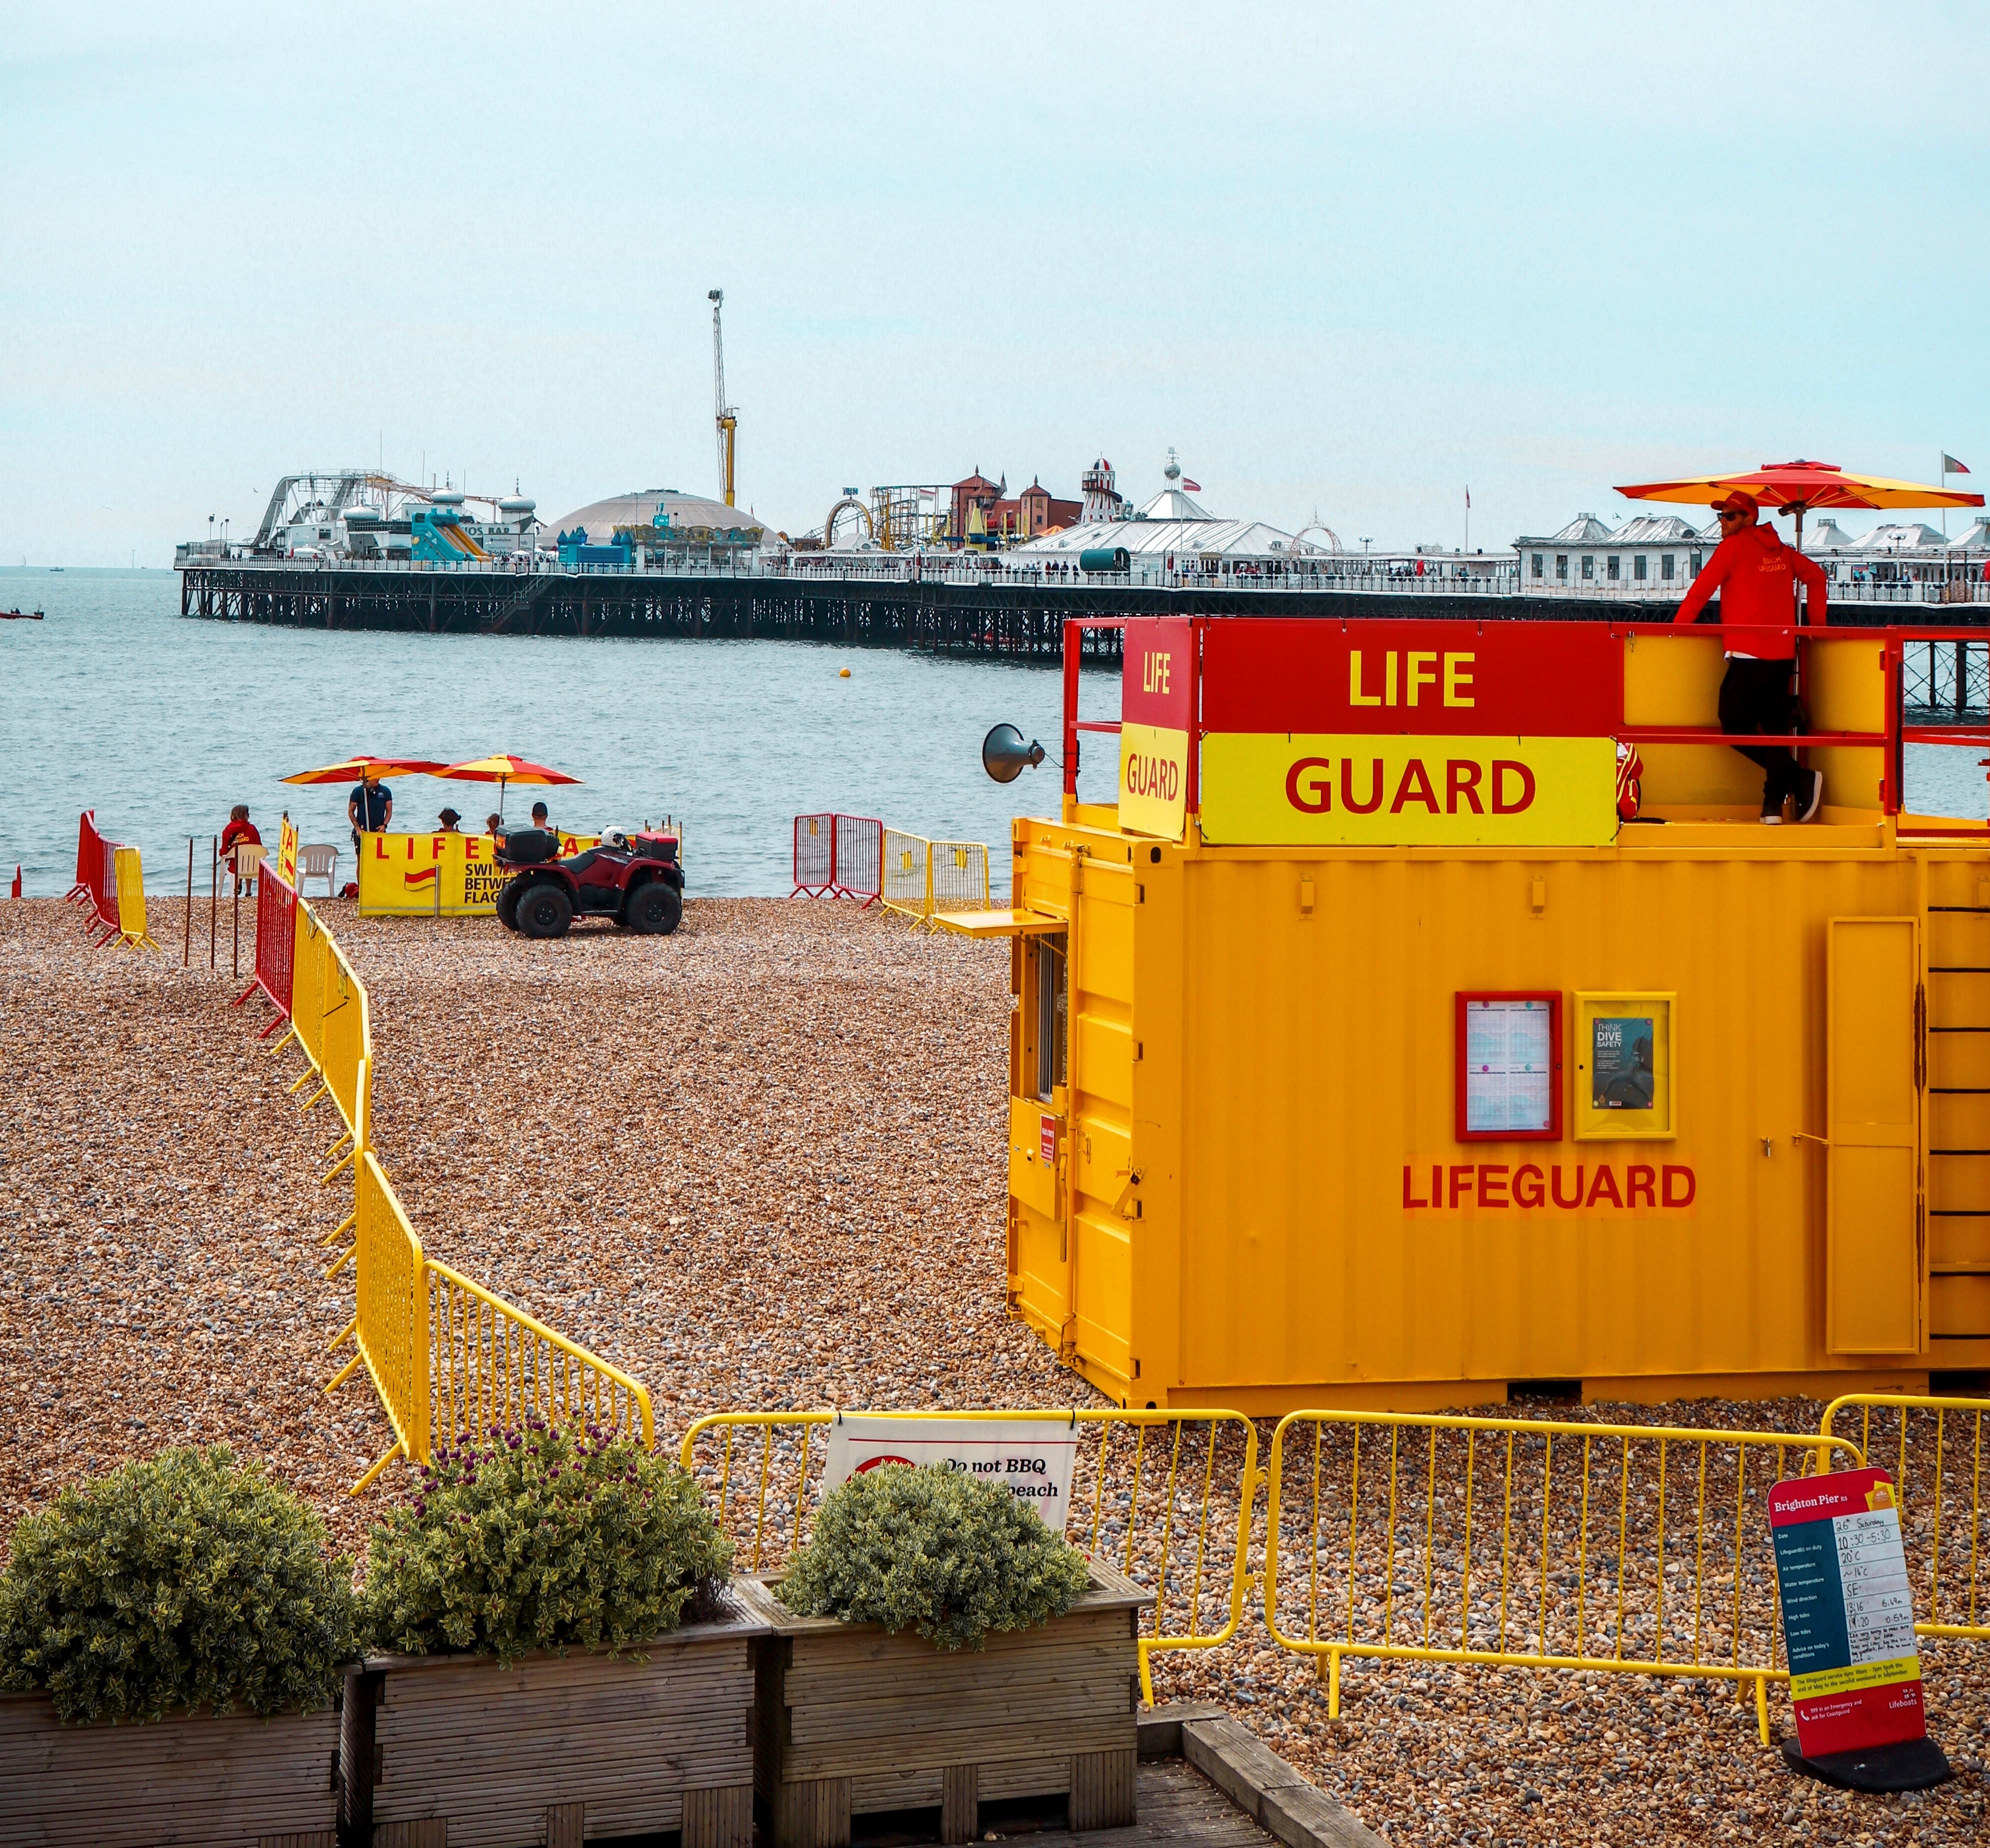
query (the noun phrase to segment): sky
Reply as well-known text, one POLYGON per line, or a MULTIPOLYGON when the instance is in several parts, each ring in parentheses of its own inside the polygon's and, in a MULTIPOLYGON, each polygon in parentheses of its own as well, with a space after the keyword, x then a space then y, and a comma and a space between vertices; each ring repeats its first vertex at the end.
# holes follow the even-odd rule
POLYGON ((281 474, 365 464, 535 497, 546 518, 632 487, 715 488, 709 288, 724 288, 727 393, 738 408, 740 500, 778 528, 818 527, 842 487, 989 474, 1068 494, 1102 453, 1136 501, 1158 491, 1170 444, 1211 511, 1295 529, 1317 515, 1352 549, 1445 543, 1481 546, 1630 508, 1612 483, 1804 457, 1927 481, 1946 451, 1990 476, 1988 8, 1577 5, 1166 8, 796 7, 49 7, 0 0, 0 563, 160 564, 217 515, 246 537, 281 474))

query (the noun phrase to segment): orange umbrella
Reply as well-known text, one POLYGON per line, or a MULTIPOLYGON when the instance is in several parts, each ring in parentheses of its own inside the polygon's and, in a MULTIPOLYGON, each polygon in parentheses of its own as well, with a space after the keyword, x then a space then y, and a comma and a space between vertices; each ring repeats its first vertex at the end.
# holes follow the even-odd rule
POLYGON ((1832 464, 1801 460, 1781 464, 1764 464, 1758 470, 1619 487, 1616 491, 1632 500, 1713 504, 1738 491, 1795 518, 1795 543, 1800 550, 1803 516, 1812 508, 1880 509, 1915 508, 1982 507, 1983 495, 1847 471, 1832 464))
POLYGON ((432 773, 443 778, 496 782, 500 786, 500 815, 503 809, 505 786, 511 781, 541 785, 578 785, 582 780, 512 755, 498 754, 435 769, 432 773))
POLYGON ((443 766, 435 761, 403 757, 378 757, 362 755, 352 757, 336 764, 292 775, 280 780, 291 784, 327 784, 355 781, 369 775, 379 778, 396 775, 443 773, 443 766))

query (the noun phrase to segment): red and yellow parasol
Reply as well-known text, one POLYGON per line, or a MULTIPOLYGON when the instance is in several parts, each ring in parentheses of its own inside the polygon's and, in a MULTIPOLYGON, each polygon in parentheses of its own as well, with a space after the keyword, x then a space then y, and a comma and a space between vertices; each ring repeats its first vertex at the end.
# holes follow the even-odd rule
POLYGON ((514 755, 499 754, 435 768, 430 773, 442 778, 498 783, 500 788, 500 814, 503 808, 505 786, 511 781, 539 785, 577 785, 582 780, 514 755))
POLYGON ((348 783, 369 778, 377 780, 390 776, 442 773, 443 766, 435 761, 399 756, 382 757, 361 755, 337 763, 282 778, 285 783, 311 785, 348 783))
POLYGON ((1878 510, 1915 508, 1968 508, 1984 506, 1984 495, 1845 470, 1835 465, 1802 460, 1780 464, 1765 464, 1756 470, 1618 487, 1616 491, 1632 500, 1713 504, 1737 491, 1795 519, 1795 542, 1800 550, 1803 517, 1812 508, 1878 510))

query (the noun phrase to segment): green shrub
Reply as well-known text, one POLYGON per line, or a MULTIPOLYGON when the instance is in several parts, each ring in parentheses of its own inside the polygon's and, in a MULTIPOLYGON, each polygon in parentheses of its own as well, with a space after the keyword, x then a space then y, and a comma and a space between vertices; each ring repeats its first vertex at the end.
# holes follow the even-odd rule
POLYGON ((783 1604, 797 1614, 878 1623, 893 1632, 909 1627, 945 1649, 983 1648, 987 1632, 1018 1629, 1042 1623, 1070 1609, 1088 1587, 1086 1560, 1004 1488, 942 1466, 887 1465, 854 1476, 824 1498, 810 1542, 794 1557, 779 1594, 783 1604))
POLYGON ((467 1649, 509 1661, 536 1649, 632 1649, 676 1626, 695 1592, 730 1568, 732 1547, 719 1535, 691 1477, 626 1436, 533 1420, 521 1431, 498 1428, 440 1449, 422 1476, 416 1499, 372 1529, 362 1601, 364 1629, 372 1646, 417 1654, 467 1649))
POLYGON ((63 1721, 154 1721, 172 1711, 241 1707, 262 1716, 328 1706, 355 1651, 355 1607, 348 1561, 325 1558, 324 1527, 317 1515, 255 1465, 238 1468, 229 1450, 173 1449, 61 1491, 53 1509, 27 1517, 13 1533, 10 1564, 0 1581, 0 1689, 49 1692, 63 1721))

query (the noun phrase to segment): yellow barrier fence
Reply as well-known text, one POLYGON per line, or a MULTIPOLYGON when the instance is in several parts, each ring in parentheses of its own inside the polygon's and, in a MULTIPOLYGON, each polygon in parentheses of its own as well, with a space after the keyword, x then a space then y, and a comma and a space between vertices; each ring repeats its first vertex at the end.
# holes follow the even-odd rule
POLYGON ((497 1424, 514 1426, 528 1417, 578 1418, 605 1429, 624 1429, 654 1449, 654 1417, 648 1392, 625 1372, 558 1334, 450 1268, 428 1259, 374 1151, 364 1150, 355 1167, 355 1316, 330 1347, 352 1336, 357 1351, 326 1387, 333 1392, 363 1364, 390 1420, 396 1442, 351 1487, 359 1494, 397 1457, 426 1464, 437 1432, 447 1440, 497 1424))
POLYGON ((120 845, 114 849, 116 898, 118 915, 117 938, 127 946, 145 946, 158 952, 158 946, 148 934, 141 855, 138 848, 120 845))
POLYGON ((881 897, 885 909, 919 921, 930 919, 936 912, 988 909, 990 904, 989 851, 983 843, 932 840, 888 828, 884 831, 881 897))
POLYGON ((930 841, 889 827, 884 830, 881 899, 885 909, 917 919, 930 915, 932 909, 930 841))
POLYGON ((989 855, 984 844, 964 841, 936 841, 930 844, 932 911, 955 911, 989 909, 990 904, 989 855))
MULTIPOLYGON (((1152 1632, 1138 1639, 1143 1697, 1152 1703, 1151 1652, 1216 1648, 1234 1637, 1241 1617, 1247 1581, 1250 1513, 1258 1478, 1256 1427, 1234 1411, 1036 1409, 849 1415, 919 1419, 1065 1422, 1081 1430, 1065 1536, 1088 1554, 1118 1568, 1156 1595, 1152 1632)), ((827 1441, 813 1441, 839 1415, 824 1410, 779 1413, 720 1413, 698 1419, 684 1437, 680 1459, 711 1497, 720 1528, 735 1541, 739 1567, 755 1572, 776 1570, 803 1542, 819 1501, 827 1441)))
POLYGON ((348 1143, 353 1146, 345 1160, 352 1160, 371 1141, 366 1101, 368 1088, 361 1074, 371 1065, 370 1002, 363 986, 332 938, 302 899, 297 903, 293 966, 290 1033, 279 1045, 294 1036, 309 1062, 308 1071, 290 1087, 294 1092, 317 1077, 319 1087, 306 1102, 307 1110, 328 1095, 345 1128, 328 1153, 348 1143))
POLYGON ((494 1423, 511 1427, 533 1415, 549 1420, 576 1418, 606 1431, 623 1431, 654 1449, 654 1415, 650 1394, 632 1376, 564 1337, 447 1266, 430 1259, 425 1265, 433 1414, 447 1434, 481 1431, 494 1423))
POLYGON ((355 1315, 347 1331, 355 1337, 356 1353, 326 1388, 333 1391, 364 1363, 395 1433, 396 1442, 352 1487, 355 1495, 368 1486, 396 1456, 425 1463, 430 1456, 431 1406, 427 1362, 430 1349, 426 1264, 420 1242, 374 1153, 365 1150, 355 1167, 355 1315))
POLYGON ((1282 1647, 1315 1657, 1329 1682, 1329 1717, 1337 1717, 1343 1657, 1469 1663, 1521 1668, 1700 1676, 1754 1684, 1759 1727, 1768 1741, 1767 1683, 1787 1680, 1767 1510, 1769 1486, 1785 1476, 1861 1464, 1858 1446, 1841 1438, 1722 1430, 1309 1410, 1292 1413, 1277 1426, 1272 1445, 1265 1583, 1265 1622, 1282 1647))
POLYGON ((1984 1425, 1990 1399, 1923 1395, 1853 1394, 1835 1399, 1823 1413, 1819 1430, 1828 1436, 1857 1424, 1855 1440, 1872 1466, 1886 1469, 1893 1476, 1911 1581, 1925 1588, 1927 1618, 1914 1625, 1921 1636, 1990 1640, 1990 1534, 1985 1534, 1984 1425))

